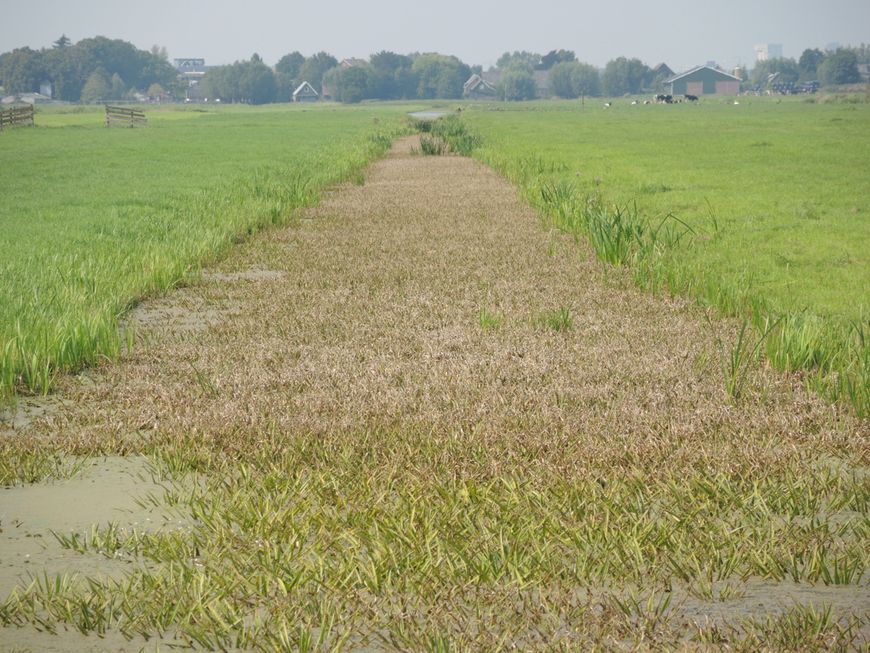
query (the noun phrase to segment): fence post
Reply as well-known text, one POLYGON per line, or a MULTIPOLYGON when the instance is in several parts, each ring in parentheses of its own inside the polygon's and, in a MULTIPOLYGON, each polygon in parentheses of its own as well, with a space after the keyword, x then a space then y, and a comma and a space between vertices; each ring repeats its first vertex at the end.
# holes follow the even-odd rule
POLYGON ((7 109, 0 109, 0 131, 10 127, 21 126, 35 126, 35 107, 32 105, 21 107, 14 107, 7 109))

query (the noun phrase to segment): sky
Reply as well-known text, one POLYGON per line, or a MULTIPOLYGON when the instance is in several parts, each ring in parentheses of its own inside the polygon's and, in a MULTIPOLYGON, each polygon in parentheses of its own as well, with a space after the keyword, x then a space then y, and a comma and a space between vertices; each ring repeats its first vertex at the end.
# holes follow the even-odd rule
POLYGON ((420 0, 334 0, 327 2, 288 0, 29 0, 22 2, 2 0, 7 6, 0 14, 0 53, 22 46, 47 47, 63 33, 75 41, 97 35, 126 40, 145 50, 156 44, 167 48, 170 58, 204 58, 209 66, 250 58, 255 51, 270 65, 294 49, 308 55, 323 49, 338 58, 365 57, 380 50, 453 54, 469 64, 492 65, 504 51, 525 50, 542 53, 561 48, 575 51, 579 60, 599 66, 618 56, 637 57, 651 66, 663 61, 676 71, 713 61, 725 67, 753 64, 755 44, 782 43, 784 56, 798 58, 805 48, 870 43, 870 0, 722 0, 715 2, 680 0, 572 0, 435 0, 427 3, 420 0))

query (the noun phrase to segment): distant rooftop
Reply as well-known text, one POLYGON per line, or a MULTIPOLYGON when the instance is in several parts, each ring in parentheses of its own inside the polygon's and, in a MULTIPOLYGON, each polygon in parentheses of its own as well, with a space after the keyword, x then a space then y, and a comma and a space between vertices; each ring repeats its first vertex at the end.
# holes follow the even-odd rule
POLYGON ((206 67, 204 58, 177 58, 173 60, 173 64, 176 69, 181 72, 205 72, 206 67))

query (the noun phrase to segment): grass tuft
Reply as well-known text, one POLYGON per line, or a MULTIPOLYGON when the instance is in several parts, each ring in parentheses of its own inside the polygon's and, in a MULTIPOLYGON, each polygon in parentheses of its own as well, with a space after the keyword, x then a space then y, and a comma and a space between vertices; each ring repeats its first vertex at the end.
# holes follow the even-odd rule
POLYGON ((535 322, 538 328, 547 329, 558 332, 566 332, 573 329, 573 320, 570 308, 562 307, 561 308, 543 312, 536 318, 535 322))

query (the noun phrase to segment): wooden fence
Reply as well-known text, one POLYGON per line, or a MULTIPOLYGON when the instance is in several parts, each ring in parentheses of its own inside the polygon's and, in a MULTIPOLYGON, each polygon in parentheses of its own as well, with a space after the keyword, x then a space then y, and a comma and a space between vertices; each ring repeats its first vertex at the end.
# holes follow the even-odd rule
POLYGON ((34 120, 35 110, 32 104, 27 106, 9 108, 11 109, 0 110, 0 131, 8 127, 21 126, 34 126, 34 120))
POLYGON ((106 115, 105 120, 106 127, 110 127, 116 125, 127 127, 143 126, 147 124, 147 120, 143 111, 136 109, 105 105, 105 111, 106 115))

